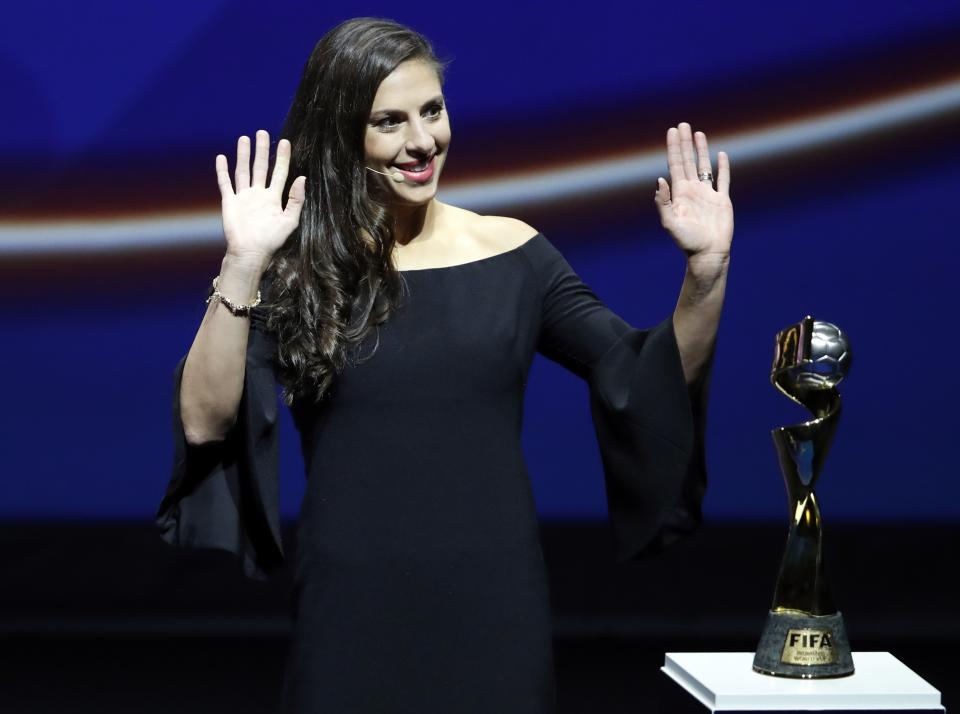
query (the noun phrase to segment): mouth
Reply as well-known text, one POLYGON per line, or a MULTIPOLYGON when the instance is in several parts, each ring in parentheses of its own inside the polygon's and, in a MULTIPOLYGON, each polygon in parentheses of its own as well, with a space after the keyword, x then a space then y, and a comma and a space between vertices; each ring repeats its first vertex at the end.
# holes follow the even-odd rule
POLYGON ((411 162, 401 163, 395 163, 391 166, 397 170, 409 181, 416 183, 427 183, 433 176, 435 168, 435 161, 436 155, 432 155, 429 159, 411 162))

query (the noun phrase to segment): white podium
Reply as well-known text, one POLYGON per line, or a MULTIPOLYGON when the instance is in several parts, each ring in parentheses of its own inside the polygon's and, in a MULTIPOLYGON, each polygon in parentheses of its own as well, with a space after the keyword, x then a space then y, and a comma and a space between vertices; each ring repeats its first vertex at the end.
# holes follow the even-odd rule
POLYGON ((668 682, 662 691, 671 704, 661 710, 673 712, 822 712, 944 712, 940 692, 888 652, 853 652, 855 673, 848 677, 833 679, 805 680, 768 676, 754 672, 751 667, 754 654, 746 652, 725 653, 667 653, 662 671, 683 690, 668 682))

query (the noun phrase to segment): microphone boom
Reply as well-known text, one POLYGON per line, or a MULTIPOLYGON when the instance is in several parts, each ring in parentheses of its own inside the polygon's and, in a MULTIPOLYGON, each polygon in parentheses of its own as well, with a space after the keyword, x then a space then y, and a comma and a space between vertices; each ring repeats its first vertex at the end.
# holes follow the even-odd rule
POLYGON ((378 174, 382 175, 387 176, 397 183, 401 183, 405 182, 405 178, 401 172, 397 171, 393 171, 392 173, 388 173, 375 170, 370 167, 365 167, 366 169, 378 174))

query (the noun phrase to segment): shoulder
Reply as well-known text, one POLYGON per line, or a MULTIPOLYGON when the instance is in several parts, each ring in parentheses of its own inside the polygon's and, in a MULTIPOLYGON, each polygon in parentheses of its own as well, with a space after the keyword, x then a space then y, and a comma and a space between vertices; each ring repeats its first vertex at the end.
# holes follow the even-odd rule
POLYGON ((453 206, 447 205, 445 209, 455 225, 472 239, 479 253, 494 254, 515 249, 537 235, 538 231, 522 220, 503 216, 484 215, 453 206))
POLYGON ((531 272, 542 291, 550 290, 552 286, 574 274, 571 267, 559 250, 539 231, 525 222, 514 218, 499 216, 483 216, 475 214, 471 231, 475 234, 478 244, 483 245, 483 254, 490 255, 517 250, 521 251, 531 272))
POLYGON ((571 271, 569 264, 553 244, 539 231, 525 222, 514 218, 499 216, 475 216, 474 225, 478 243, 484 246, 483 252, 489 255, 520 249, 534 273, 541 282, 550 284, 563 275, 571 271))
POLYGON ((474 222, 474 231, 486 241, 497 244, 502 250, 509 250, 519 246, 536 236, 538 231, 523 221, 515 218, 500 216, 478 216, 474 222))

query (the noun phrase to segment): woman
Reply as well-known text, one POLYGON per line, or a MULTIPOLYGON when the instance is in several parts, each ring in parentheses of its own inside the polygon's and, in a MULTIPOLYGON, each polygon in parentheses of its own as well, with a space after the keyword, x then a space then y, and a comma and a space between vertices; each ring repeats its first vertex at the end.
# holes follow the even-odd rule
POLYGON ((728 158, 720 153, 717 190, 710 179, 706 138, 683 123, 666 134, 671 182, 659 180, 655 199, 664 225, 687 255, 688 268, 673 316, 651 330, 636 330, 610 311, 577 276, 544 236, 518 220, 473 214, 435 199, 451 136, 442 90, 442 68, 422 36, 391 22, 361 18, 342 24, 321 39, 307 63, 267 184, 269 136, 258 131, 251 176, 249 139, 240 137, 233 188, 225 155, 216 158, 227 248, 205 317, 178 374, 176 395, 177 452, 174 476, 157 517, 168 542, 229 549, 241 556, 248 575, 262 578, 282 563, 277 497, 276 380, 280 381, 301 435, 308 480, 300 516, 294 570, 294 632, 283 693, 286 712, 550 712, 554 705, 549 596, 520 438, 523 389, 536 350, 588 380, 619 556, 625 559, 666 545, 697 523, 703 490, 702 419, 706 377, 723 295, 732 230, 728 158))

